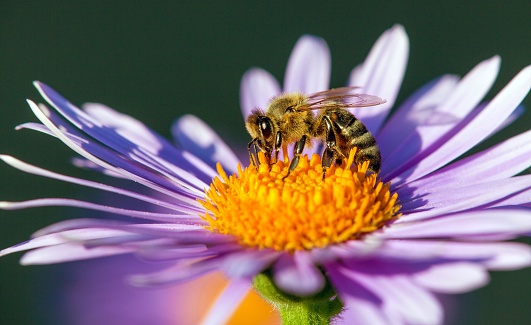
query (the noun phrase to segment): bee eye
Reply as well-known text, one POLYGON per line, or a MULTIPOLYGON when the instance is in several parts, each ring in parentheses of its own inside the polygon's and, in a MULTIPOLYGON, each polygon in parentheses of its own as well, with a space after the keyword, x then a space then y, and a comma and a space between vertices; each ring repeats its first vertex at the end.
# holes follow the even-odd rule
POLYGON ((269 118, 262 118, 259 123, 263 137, 266 139, 270 138, 272 134, 272 129, 271 122, 269 118))

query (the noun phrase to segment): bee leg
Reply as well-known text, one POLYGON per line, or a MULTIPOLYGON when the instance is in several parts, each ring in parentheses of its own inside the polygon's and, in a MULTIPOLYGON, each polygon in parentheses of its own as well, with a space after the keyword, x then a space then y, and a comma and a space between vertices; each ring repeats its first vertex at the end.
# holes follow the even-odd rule
POLYGON ((290 163, 290 164, 287 175, 282 178, 282 180, 289 176, 290 173, 295 169, 298 164, 300 157, 305 145, 307 137, 306 135, 303 135, 299 141, 295 144, 294 149, 294 157, 290 163))
POLYGON ((258 145, 255 143, 259 140, 256 138, 252 140, 251 140, 248 145, 248 151, 251 165, 255 166, 257 169, 258 167, 259 162, 258 157, 258 145), (253 151, 254 149, 254 153, 253 151))
POLYGON ((326 173, 328 169, 331 165, 334 160, 335 160, 335 156, 336 156, 334 151, 328 147, 323 151, 322 158, 322 168, 323 172, 322 177, 323 181, 325 179, 326 173))
POLYGON ((280 132, 277 132, 276 135, 274 150, 275 152, 275 161, 270 164, 276 164, 278 161, 279 152, 282 145, 282 136, 280 132))
POLYGON ((336 150, 334 150, 337 146, 335 134, 333 128, 333 124, 331 120, 326 116, 323 119, 326 125, 326 147, 322 155, 322 164, 323 174, 322 178, 324 181, 327 170, 337 158, 336 154, 336 150))

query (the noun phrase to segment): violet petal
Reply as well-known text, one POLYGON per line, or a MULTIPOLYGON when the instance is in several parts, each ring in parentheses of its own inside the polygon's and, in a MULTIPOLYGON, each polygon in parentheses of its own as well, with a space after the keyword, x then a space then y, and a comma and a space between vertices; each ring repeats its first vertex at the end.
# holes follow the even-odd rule
POLYGON ((273 266, 273 274, 274 280, 278 287, 287 293, 299 296, 306 296, 314 294, 318 292, 324 288, 325 282, 323 275, 313 263, 311 259, 307 253, 303 251, 296 251, 294 255, 288 254, 282 254, 273 266))
POLYGON ((259 68, 252 68, 245 73, 240 84, 240 103, 242 112, 244 119, 250 114, 252 110, 258 108, 265 109, 270 100, 275 96, 279 95, 281 92, 280 86, 275 78, 268 72, 259 68))
POLYGON ((284 92, 300 92, 308 94, 328 89, 330 76, 330 53, 326 42, 321 38, 309 35, 303 35, 297 42, 289 58, 284 79, 284 92))

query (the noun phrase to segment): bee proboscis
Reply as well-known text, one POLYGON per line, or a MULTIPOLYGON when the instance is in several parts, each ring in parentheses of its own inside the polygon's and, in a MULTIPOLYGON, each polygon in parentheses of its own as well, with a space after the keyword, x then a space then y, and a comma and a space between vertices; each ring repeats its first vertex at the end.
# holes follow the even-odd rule
POLYGON ((299 92, 284 93, 273 98, 268 104, 265 111, 257 108, 253 110, 246 120, 246 127, 252 138, 248 145, 248 150, 251 162, 257 167, 258 159, 254 157, 258 149, 264 153, 270 164, 277 162, 280 149, 287 144, 294 143, 294 156, 290 163, 288 175, 296 168, 301 154, 304 148, 311 146, 311 139, 316 138, 321 140, 325 146, 322 156, 323 180, 327 170, 334 162, 339 163, 348 158, 350 150, 356 147, 355 163, 369 161, 369 170, 376 173, 380 170, 381 158, 379 149, 373 136, 367 129, 363 123, 347 110, 349 108, 374 106, 387 102, 376 96, 352 92, 358 87, 342 87, 307 95, 299 92), (319 110, 317 115, 312 114, 314 110, 319 110))

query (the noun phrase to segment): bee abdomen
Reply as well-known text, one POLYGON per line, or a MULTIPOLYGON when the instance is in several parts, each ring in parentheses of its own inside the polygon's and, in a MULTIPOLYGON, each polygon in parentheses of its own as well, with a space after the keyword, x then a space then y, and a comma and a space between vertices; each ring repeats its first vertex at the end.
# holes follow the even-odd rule
POLYGON ((366 130, 364 130, 366 131, 362 134, 355 136, 352 137, 349 142, 349 146, 352 147, 356 147, 360 149, 368 148, 376 145, 376 142, 374 138, 371 133, 366 130))
POLYGON ((370 170, 376 173, 380 171, 381 163, 381 155, 378 147, 375 143, 374 145, 368 147, 362 148, 358 147, 358 151, 356 153, 355 159, 356 165, 365 161, 369 161, 369 170, 370 170))

